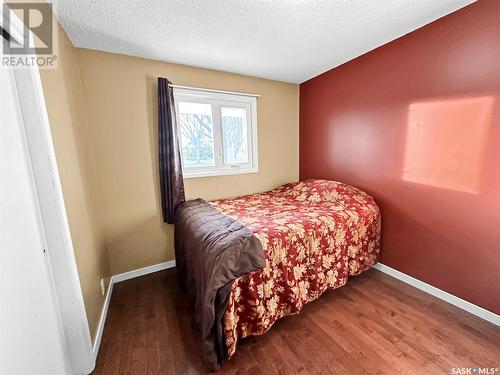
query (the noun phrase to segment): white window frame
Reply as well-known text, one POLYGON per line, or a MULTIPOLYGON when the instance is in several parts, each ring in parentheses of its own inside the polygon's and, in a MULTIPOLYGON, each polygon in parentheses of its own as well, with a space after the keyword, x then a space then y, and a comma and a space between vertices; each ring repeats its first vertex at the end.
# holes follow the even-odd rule
MULTIPOLYGON (((188 102, 210 104, 212 109, 212 120, 214 136, 214 155, 215 165, 204 167, 185 167, 183 163, 183 174, 184 178, 194 178, 214 176, 232 175, 258 172, 258 147, 257 124, 257 98, 255 95, 193 88, 179 87, 174 87, 174 92, 175 106, 179 133, 180 131, 179 102, 188 102), (248 152, 248 163, 244 163, 224 164, 222 137, 221 107, 228 107, 245 108, 247 116, 246 122, 247 126, 248 152)), ((182 163, 185 158, 181 157, 182 163)))

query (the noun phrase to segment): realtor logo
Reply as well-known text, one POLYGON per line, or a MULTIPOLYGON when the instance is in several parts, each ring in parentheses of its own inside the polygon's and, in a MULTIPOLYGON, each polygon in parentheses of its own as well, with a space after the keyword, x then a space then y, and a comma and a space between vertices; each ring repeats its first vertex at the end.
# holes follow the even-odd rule
POLYGON ((57 61, 56 48, 57 46, 56 23, 53 18, 52 3, 11 2, 3 4, 3 43, 2 66, 21 67, 27 67, 37 65, 41 68, 54 68, 57 61))

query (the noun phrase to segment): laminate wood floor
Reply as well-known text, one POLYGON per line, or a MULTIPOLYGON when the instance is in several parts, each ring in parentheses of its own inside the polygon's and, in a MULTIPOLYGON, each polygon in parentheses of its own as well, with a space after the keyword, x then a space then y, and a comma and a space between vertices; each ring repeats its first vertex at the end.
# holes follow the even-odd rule
MULTIPOLYGON (((223 364, 220 374, 434 374, 451 374, 453 368, 492 368, 491 374, 500 373, 500 328, 373 269, 357 277, 352 278, 346 286, 326 293, 318 300, 307 305, 300 314, 281 319, 265 335, 243 339, 232 359, 223 364)), ((201 361, 199 333, 191 326, 192 312, 189 302, 177 286, 175 268, 115 284, 94 374, 199 374, 207 372, 201 361)))

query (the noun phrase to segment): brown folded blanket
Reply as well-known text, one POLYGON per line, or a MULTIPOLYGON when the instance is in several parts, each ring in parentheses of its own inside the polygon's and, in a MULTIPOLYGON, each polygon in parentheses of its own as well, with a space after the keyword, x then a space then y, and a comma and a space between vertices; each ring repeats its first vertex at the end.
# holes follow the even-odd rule
POLYGON ((202 334, 203 357, 208 366, 212 369, 217 369, 219 365, 226 356, 225 340, 222 319, 228 302, 229 294, 233 281, 240 276, 265 266, 265 260, 261 243, 250 230, 238 221, 224 214, 202 199, 197 199, 180 204, 176 211, 174 224, 175 240, 176 267, 181 284, 185 286, 195 302, 195 318, 202 334))

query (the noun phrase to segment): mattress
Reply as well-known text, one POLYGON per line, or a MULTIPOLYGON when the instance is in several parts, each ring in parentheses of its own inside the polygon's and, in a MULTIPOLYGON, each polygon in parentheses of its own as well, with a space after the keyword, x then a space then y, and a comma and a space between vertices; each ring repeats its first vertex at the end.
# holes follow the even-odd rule
POLYGON ((248 227, 261 242, 265 257, 265 267, 237 278, 232 284, 226 309, 222 319, 228 358, 234 354, 239 340, 250 335, 262 335, 281 317, 299 313, 305 304, 318 298, 326 291, 343 286, 350 276, 357 275, 368 269, 376 262, 380 249, 381 218, 379 208, 372 197, 359 189, 339 182, 322 180, 305 180, 297 183, 287 184, 268 192, 210 202, 214 207, 248 227))

